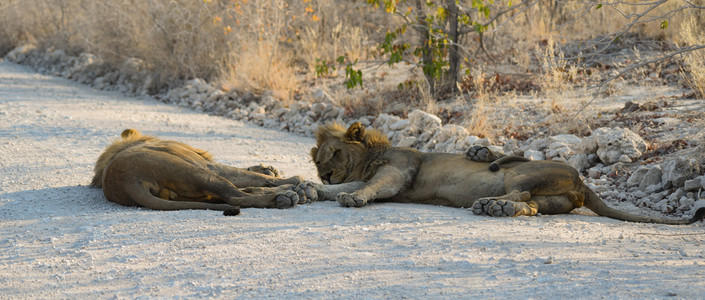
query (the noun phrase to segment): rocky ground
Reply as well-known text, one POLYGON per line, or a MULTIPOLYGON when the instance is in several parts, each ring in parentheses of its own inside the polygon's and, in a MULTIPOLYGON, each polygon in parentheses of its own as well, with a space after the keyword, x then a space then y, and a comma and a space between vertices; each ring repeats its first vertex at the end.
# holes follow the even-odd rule
MULTIPOLYGON (((297 174, 313 181, 317 175, 308 153, 315 139, 220 116, 213 116, 146 97, 125 96, 117 92, 98 90, 63 78, 39 74, 27 67, 2 60, 0 69, 0 293, 3 299, 103 298, 316 299, 427 298, 434 299, 497 298, 502 299, 634 299, 669 298, 700 299, 705 292, 705 253, 704 222, 684 226, 632 223, 591 215, 584 210, 564 215, 506 218, 479 217, 467 209, 415 204, 375 203, 363 208, 345 208, 332 201, 299 205, 289 209, 243 209, 241 215, 229 218, 215 211, 159 211, 121 206, 107 201, 101 190, 88 187, 98 155, 126 128, 138 128, 144 133, 187 143, 209 151, 219 163, 243 167, 262 163, 276 167, 286 176, 297 174)), ((610 200, 609 204, 632 214, 662 213, 610 200)), ((438 123, 433 117, 419 112, 412 114, 412 122, 438 123)))
MULTIPOLYGON (((577 119, 591 131, 579 134, 551 134, 547 124, 554 123, 556 116, 537 110, 528 97, 518 97, 512 105, 502 104, 492 110, 494 117, 500 116, 508 134, 493 140, 469 134, 465 127, 452 123, 444 123, 440 117, 417 109, 402 117, 393 114, 365 115, 352 118, 350 113, 321 89, 314 89, 305 99, 285 104, 266 93, 262 95, 236 91, 224 92, 199 79, 194 79, 181 86, 153 96, 157 100, 202 112, 250 122, 265 127, 310 136, 319 124, 332 121, 351 123, 355 121, 377 128, 388 134, 393 144, 428 151, 463 152, 473 145, 488 146, 500 153, 523 156, 533 159, 554 159, 566 161, 584 174, 586 182, 603 198, 617 205, 633 205, 649 208, 654 212, 679 217, 690 214, 695 201, 705 196, 705 119, 705 100, 694 98, 694 94, 680 86, 667 84, 677 80, 677 69, 667 65, 646 74, 644 78, 630 78, 626 83, 613 88, 622 92, 592 100, 588 109, 581 111, 581 115, 595 115, 577 119), (644 85, 633 85, 641 81, 644 85)), ((60 50, 45 52, 27 46, 17 48, 6 55, 6 60, 31 66, 42 73, 65 77, 101 89, 116 90, 129 95, 148 95, 151 77, 143 68, 139 60, 128 58, 120 70, 105 70, 98 59, 87 53, 73 58, 60 50)))

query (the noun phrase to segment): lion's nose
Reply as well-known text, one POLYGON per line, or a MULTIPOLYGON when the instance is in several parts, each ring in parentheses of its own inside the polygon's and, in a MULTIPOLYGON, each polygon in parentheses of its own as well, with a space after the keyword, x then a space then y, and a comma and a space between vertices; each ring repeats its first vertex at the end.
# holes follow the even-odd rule
POLYGON ((332 172, 329 172, 329 173, 321 175, 320 177, 322 182, 327 184, 330 183, 330 179, 332 175, 332 172))

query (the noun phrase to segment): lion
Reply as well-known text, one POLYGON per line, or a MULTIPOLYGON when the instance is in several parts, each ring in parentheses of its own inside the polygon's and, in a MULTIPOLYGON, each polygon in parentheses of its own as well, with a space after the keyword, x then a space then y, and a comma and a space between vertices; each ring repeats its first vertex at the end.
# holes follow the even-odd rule
POLYGON ((625 221, 670 224, 689 224, 701 220, 705 214, 705 208, 699 208, 691 219, 683 220, 632 215, 607 206, 598 196, 583 183, 577 170, 565 163, 557 161, 532 161, 519 157, 500 158, 484 155, 489 161, 476 161, 467 158, 476 154, 478 149, 466 155, 446 153, 425 153, 410 148, 392 147, 386 136, 374 129, 367 130, 357 121, 346 130, 339 122, 319 126, 316 135, 316 145, 310 153, 323 185, 318 184, 319 200, 336 200, 344 207, 362 207, 373 201, 383 201, 427 204, 471 208, 474 214, 499 217, 532 216, 539 214, 565 214, 583 205, 599 215, 625 221))
POLYGON ((317 195, 309 183, 298 176, 287 178, 281 178, 278 171, 272 167, 260 165, 244 169, 232 167, 214 162, 210 153, 176 141, 162 140, 152 136, 143 135, 135 129, 125 129, 121 135, 121 139, 114 141, 100 156, 95 166, 91 186, 102 189, 107 200, 126 206, 140 206, 157 210, 203 209, 223 211, 225 215, 238 215, 241 207, 274 208, 286 208, 316 200, 317 195))

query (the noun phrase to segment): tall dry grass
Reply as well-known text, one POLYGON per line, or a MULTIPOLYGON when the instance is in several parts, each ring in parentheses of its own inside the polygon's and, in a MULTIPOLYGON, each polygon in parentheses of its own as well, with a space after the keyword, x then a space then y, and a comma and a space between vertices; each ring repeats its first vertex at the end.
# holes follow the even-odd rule
POLYGON ((4 54, 13 48, 28 43, 47 49, 52 48, 63 49, 71 54, 89 52, 97 55, 109 66, 117 69, 123 61, 129 58, 137 58, 145 62, 145 67, 154 74, 158 85, 168 86, 190 78, 202 78, 214 82, 221 82, 224 87, 256 90, 273 90, 284 97, 290 96, 297 88, 300 74, 311 75, 317 58, 333 60, 335 55, 345 54, 352 58, 365 59, 367 54, 367 37, 373 35, 378 28, 370 26, 353 12, 371 8, 350 2, 316 1, 180 0, 165 1, 159 0, 0 0, 0 54, 4 54), (361 28, 366 25, 367 32, 361 28))
MULTIPOLYGON (((704 50, 694 51, 685 55, 685 62, 689 71, 688 74, 691 76, 686 76, 688 84, 697 94, 699 99, 705 99, 705 48, 704 50)), ((703 27, 703 22, 705 22, 705 14, 689 16, 683 23, 681 29, 681 34, 682 42, 686 45, 701 45, 705 44, 705 30, 703 27)))
MULTIPOLYGON (((197 76, 225 87, 257 91, 272 90, 282 98, 289 98, 301 92, 315 78, 314 71, 318 60, 333 62, 338 56, 345 55, 350 60, 384 61, 384 57, 377 57, 375 45, 382 41, 386 32, 403 23, 401 19, 369 6, 363 1, 315 0, 274 0, 268 1, 229 0, 0 0, 0 55, 27 42, 43 48, 60 48, 71 54, 86 52, 94 53, 108 65, 116 69, 128 58, 139 58, 153 75, 158 86, 166 87, 197 76)), ((514 64, 520 74, 538 61, 530 54, 538 42, 550 39, 557 42, 555 47, 619 30, 630 20, 623 15, 640 11, 639 1, 621 2, 582 14, 580 1, 540 0, 537 5, 518 15, 506 15, 499 19, 486 35, 487 47, 491 53, 515 53, 486 64, 514 64)), ((656 22, 636 26, 633 30, 644 36, 668 40, 680 35, 680 28, 695 28, 680 26, 682 13, 667 16, 670 26, 662 31, 656 22)), ((478 35, 471 33, 462 39, 462 48, 467 50, 464 68, 472 72, 477 63, 478 35)), ((655 16, 681 5, 683 1, 670 1, 651 13, 655 16)), ((403 40, 412 43, 416 37, 410 29, 403 40)), ((558 87, 559 74, 555 71, 552 86, 558 87)), ((562 57, 547 57, 559 65, 562 57)), ((495 5, 504 5, 508 1, 494 1, 495 5)), ((463 6, 471 7, 469 1, 463 1, 463 6)))

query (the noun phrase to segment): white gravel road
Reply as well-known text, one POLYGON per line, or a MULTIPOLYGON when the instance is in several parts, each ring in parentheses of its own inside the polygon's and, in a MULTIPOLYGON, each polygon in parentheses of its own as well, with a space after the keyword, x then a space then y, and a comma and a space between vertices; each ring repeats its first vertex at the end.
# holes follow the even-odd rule
POLYGON ((179 108, 148 99, 128 98, 113 92, 100 91, 67 80, 37 74, 22 66, 0 61, 0 298, 279 298, 497 298, 501 299, 640 298, 705 298, 705 228, 703 222, 686 226, 672 226, 628 223, 585 214, 497 219, 472 215, 468 210, 434 206, 403 204, 375 204, 359 209, 344 208, 333 202, 320 202, 288 209, 245 209, 237 217, 225 217, 215 211, 185 211, 163 212, 118 206, 105 200, 100 190, 89 188, 93 165, 101 151, 126 128, 135 128, 152 135, 178 140, 209 151, 222 163, 243 167, 260 163, 276 166, 286 175, 300 175, 313 180, 316 173, 307 155, 314 140, 179 108))

